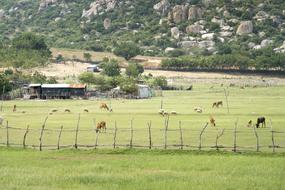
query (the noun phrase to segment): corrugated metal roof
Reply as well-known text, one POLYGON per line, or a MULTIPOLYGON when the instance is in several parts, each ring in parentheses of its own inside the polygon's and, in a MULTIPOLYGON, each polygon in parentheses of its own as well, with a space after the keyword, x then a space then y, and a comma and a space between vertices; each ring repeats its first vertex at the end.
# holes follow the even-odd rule
POLYGON ((29 87, 40 87, 42 85, 40 84, 30 84, 29 87))
POLYGON ((44 88, 76 88, 80 89, 82 88, 86 88, 86 85, 84 84, 42 84, 41 87, 44 88))

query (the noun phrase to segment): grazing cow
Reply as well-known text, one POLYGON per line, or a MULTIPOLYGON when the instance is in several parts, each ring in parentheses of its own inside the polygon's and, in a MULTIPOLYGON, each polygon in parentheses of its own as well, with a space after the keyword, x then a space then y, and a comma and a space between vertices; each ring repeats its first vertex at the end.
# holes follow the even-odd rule
POLYGON ((51 111, 54 113, 58 111, 57 109, 52 109, 51 111))
POLYGON ((259 128, 259 125, 262 124, 262 127, 266 127, 266 121, 265 117, 261 117, 257 118, 256 128, 259 128))
POLYGON ((217 108, 221 107, 219 106, 223 107, 223 101, 216 101, 218 102, 214 102, 212 105, 212 108, 216 107, 217 108))
POLYGON ((177 112, 175 111, 171 111, 171 115, 177 115, 177 112))
POLYGON ((104 121, 100 121, 102 122, 97 123, 96 129, 96 133, 101 132, 102 128, 106 133, 106 122, 104 121))
POLYGON ((101 103, 100 105, 100 109, 104 109, 110 111, 110 110, 106 103, 101 103))
POLYGON ((13 107, 13 112, 16 112, 17 106, 15 104, 13 107))
POLYGON ((0 116, 0 125, 3 125, 4 118, 0 116))
POLYGON ((86 108, 85 107, 84 112, 88 112, 90 111, 86 108))
POLYGON ((65 109, 64 112, 66 112, 70 113, 72 111, 69 109, 65 109))
POLYGON ((212 115, 210 118, 210 124, 215 127, 216 125, 215 120, 212 115))
POLYGON ((247 127, 252 127, 252 120, 250 120, 247 125, 247 127))
POLYGON ((201 107, 194 107, 194 111, 198 113, 202 113, 203 111, 201 107))

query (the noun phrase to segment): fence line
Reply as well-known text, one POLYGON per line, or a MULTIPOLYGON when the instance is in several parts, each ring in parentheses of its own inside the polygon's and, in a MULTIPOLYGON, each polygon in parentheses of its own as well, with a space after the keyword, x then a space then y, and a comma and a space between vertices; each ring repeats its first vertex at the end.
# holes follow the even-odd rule
MULTIPOLYGON (((0 145, 5 146, 29 148, 35 148, 41 151, 44 149, 57 150, 64 148, 93 148, 95 149, 99 147, 108 148, 116 148, 120 147, 135 148, 143 148, 154 149, 152 148, 165 149, 174 148, 183 150, 184 148, 201 150, 205 148, 213 149, 218 151, 222 149, 227 150, 231 150, 235 152, 246 150, 260 152, 262 148, 268 148, 274 153, 278 149, 285 149, 285 142, 278 144, 277 140, 278 134, 285 134, 285 131, 281 131, 273 130, 272 123, 270 121, 270 130, 264 129, 260 131, 253 127, 253 131, 240 129, 237 129, 237 122, 235 123, 235 127, 232 129, 222 129, 220 130, 216 128, 209 128, 212 130, 208 130, 208 122, 200 130, 194 129, 188 129, 182 128, 182 122, 179 121, 178 129, 169 129, 169 122, 168 118, 165 119, 164 128, 152 128, 152 124, 151 121, 147 123, 147 128, 135 129, 133 127, 133 120, 131 120, 129 128, 118 128, 116 121, 113 129, 108 129, 104 132, 97 132, 96 129, 80 129, 80 114, 78 118, 76 129, 73 130, 67 129, 62 126, 58 129, 46 129, 46 123, 48 119, 47 115, 42 126, 40 129, 31 129, 29 125, 25 128, 16 128, 9 125, 8 120, 5 127, 0 127, 0 130, 6 131, 5 135, 6 137, 6 142, 0 142, 0 145), (93 141, 94 144, 78 144, 79 134, 83 132, 94 132, 93 141), (237 134, 250 134, 252 139, 255 143, 252 145, 239 145, 237 140, 238 138, 237 134), (64 132, 75 132, 74 144, 65 144, 61 142, 64 132), (193 142, 187 144, 187 135, 189 131, 197 133, 199 143, 195 146, 193 142), (39 144, 35 144, 27 143, 27 139, 31 138, 30 133, 33 132, 40 132, 39 140, 39 144), (233 138, 233 144, 228 143, 224 144, 220 143, 220 140, 226 132, 233 133, 232 140, 233 138), (13 143, 12 134, 16 134, 20 131, 24 132, 22 143, 13 143), (54 137, 58 140, 53 144, 44 143, 44 137, 54 133, 58 134, 54 137), (204 144, 203 138, 207 138, 204 135, 206 131, 210 134, 214 141, 214 145, 204 144), (266 144, 260 144, 260 136, 262 133, 267 134, 266 138, 271 139, 271 143, 266 144), (99 137, 103 136, 111 136, 113 140, 109 140, 109 143, 103 142, 99 142, 99 137), (125 134, 129 133, 129 138, 125 135, 128 140, 124 143, 120 142, 119 135, 123 133, 125 134), (136 143, 134 137, 134 133, 144 132, 145 136, 140 134, 138 141, 144 141, 144 143, 136 143), (161 136, 156 136, 155 141, 160 141, 160 143, 154 144, 153 139, 153 132, 159 132, 161 136), (170 139, 171 135, 178 133, 177 137, 170 139), (175 142, 170 142, 175 140, 175 142)), ((285 141, 285 136, 281 139, 285 141)))

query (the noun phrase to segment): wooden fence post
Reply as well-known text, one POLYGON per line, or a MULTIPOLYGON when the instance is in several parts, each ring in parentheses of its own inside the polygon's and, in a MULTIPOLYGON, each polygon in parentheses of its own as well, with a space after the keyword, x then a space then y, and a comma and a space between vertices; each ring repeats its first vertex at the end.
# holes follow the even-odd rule
POLYGON ((9 123, 7 120, 6 125, 6 145, 8 148, 9 144, 9 123))
POLYGON ((237 129, 238 119, 235 123, 234 134, 234 142, 233 151, 236 152, 237 150, 237 129))
POLYGON ((216 147, 217 152, 219 150, 218 141, 220 137, 224 134, 225 129, 224 128, 220 134, 218 133, 216 137, 216 146, 215 144, 216 147))
POLYGON ((63 129, 63 126, 61 126, 58 137, 57 148, 59 151, 60 147, 60 141, 63 129))
POLYGON ((228 114, 230 113, 228 101, 228 98, 229 92, 227 91, 226 90, 224 87, 224 91, 226 99, 227 108, 228 114))
POLYGON ((100 131, 96 131, 95 129, 96 135, 96 137, 94 149, 97 149, 98 143, 98 142, 100 131))
POLYGON ((169 116, 167 116, 167 118, 165 120, 165 132, 164 130, 165 134, 164 135, 165 139, 163 140, 165 140, 164 145, 164 149, 167 149, 167 135, 169 120, 169 116))
POLYGON ((3 87, 2 96, 1 109, 1 113, 3 110, 3 106, 4 100, 5 86, 5 84, 3 87))
POLYGON ((204 132, 208 125, 208 121, 206 124, 202 129, 199 136, 199 152, 201 150, 202 146, 202 136, 204 132))
POLYGON ((130 148, 133 148, 133 120, 132 118, 130 125, 130 146, 129 144, 130 148))
POLYGON ((183 143, 183 134, 181 121, 179 121, 179 125, 180 135, 180 148, 182 151, 184 146, 183 143))
POLYGON ((23 147, 25 150, 26 146, 26 138, 29 131, 29 125, 28 125, 24 134, 23 139, 23 147))
POLYGON ((113 138, 113 148, 115 149, 116 148, 116 144, 117 132, 117 125, 115 121, 114 137, 113 138))
POLYGON ((75 133, 76 131, 75 138, 75 143, 74 146, 76 150, 78 147, 78 143, 77 145, 78 139, 79 126, 80 122, 80 115, 79 113, 78 118, 76 130, 75 133))
POLYGON ((256 139, 256 151, 259 152, 259 138, 258 134, 256 130, 256 128, 257 127, 253 126, 254 132, 256 139))
POLYGON ((148 123, 148 127, 149 139, 149 149, 152 149, 152 140, 151 127, 152 124, 151 121, 148 123))
POLYGON ((48 117, 48 115, 45 119, 43 124, 42 127, 39 140, 40 142, 39 148, 41 152, 42 150, 42 140, 44 132, 44 131, 48 117))
POLYGON ((274 132, 272 124, 272 120, 270 119, 271 132, 272 144, 272 151, 275 152, 276 145, 275 147, 275 145, 274 132))

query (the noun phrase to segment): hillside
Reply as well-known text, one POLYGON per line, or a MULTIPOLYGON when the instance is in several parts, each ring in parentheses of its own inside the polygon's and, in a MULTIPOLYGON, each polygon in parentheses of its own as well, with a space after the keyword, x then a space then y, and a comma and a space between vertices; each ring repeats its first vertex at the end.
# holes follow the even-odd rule
POLYGON ((163 55, 176 49, 183 49, 182 54, 212 54, 221 51, 240 51, 270 47, 274 48, 276 52, 285 52, 285 46, 283 42, 285 38, 285 2, 281 0, 247 0, 243 1, 235 0, 137 0, 130 1, 120 0, 19 0, 11 1, 3 0, 0 4, 0 40, 9 39, 24 31, 31 31, 45 36, 49 45, 54 47, 88 49, 98 51, 111 51, 116 44, 122 41, 133 41, 141 46, 145 55, 163 55))

